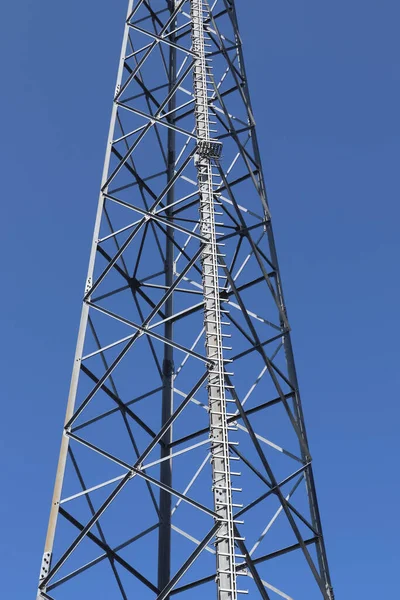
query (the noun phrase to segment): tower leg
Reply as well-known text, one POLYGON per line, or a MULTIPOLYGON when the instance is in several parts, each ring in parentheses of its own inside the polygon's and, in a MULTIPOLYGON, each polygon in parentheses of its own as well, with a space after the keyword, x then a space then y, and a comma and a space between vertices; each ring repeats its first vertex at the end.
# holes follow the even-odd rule
MULTIPOLYGON (((160 489, 160 515, 158 561, 158 589, 163 590, 170 580, 171 552, 171 511, 172 505, 170 493, 164 489, 160 489)), ((161 424, 163 427, 170 417, 173 411, 174 359, 172 346, 167 344, 164 347, 163 374, 162 407, 162 415, 161 424)), ((174 228, 166 226, 165 258, 165 285, 168 289, 172 285, 174 278, 174 247, 173 242, 174 228)), ((167 166, 167 182, 171 181, 175 172, 176 148, 176 133, 171 127, 168 131, 167 166)), ((170 487, 172 486, 172 460, 164 460, 160 466, 160 481, 170 487)), ((169 90, 172 90, 176 80, 176 49, 171 46, 169 50, 169 90)), ((163 437, 160 458, 163 459, 170 454, 170 445, 172 441, 172 428, 170 426, 163 437)), ((173 94, 167 108, 170 114, 169 123, 174 125, 174 111, 176 107, 176 98, 173 94)), ((164 330, 164 335, 167 340, 173 340, 173 321, 167 321, 164 330)), ((165 305, 165 318, 170 318, 173 314, 173 295, 171 295, 165 305)), ((167 195, 167 207, 173 204, 175 197, 174 186, 172 186, 167 195)), ((171 208, 165 209, 165 215, 168 220, 173 218, 171 208)), ((174 2, 170 2, 170 13, 174 10, 174 2)), ((174 39, 173 32, 169 37, 173 43, 174 39)), ((171 25, 171 31, 175 26, 175 21, 171 25)))

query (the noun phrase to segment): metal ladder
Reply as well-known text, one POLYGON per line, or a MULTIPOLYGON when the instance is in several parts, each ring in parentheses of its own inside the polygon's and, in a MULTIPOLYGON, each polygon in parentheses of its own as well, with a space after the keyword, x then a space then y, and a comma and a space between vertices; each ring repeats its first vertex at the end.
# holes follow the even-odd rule
POLYGON ((236 562, 236 539, 233 512, 234 505, 231 492, 241 490, 232 487, 231 460, 238 459, 230 455, 230 445, 235 444, 229 440, 229 431, 237 428, 233 425, 228 425, 227 402, 231 401, 226 397, 224 350, 228 349, 224 344, 224 338, 231 336, 222 332, 222 326, 230 324, 223 322, 222 316, 225 311, 221 309, 219 280, 225 278, 220 272, 223 256, 217 239, 215 206, 220 204, 214 191, 221 183, 214 180, 217 173, 213 169, 220 157, 223 145, 211 136, 209 105, 210 98, 209 93, 214 91, 212 77, 212 60, 207 58, 208 38, 205 21, 210 17, 208 7, 203 0, 191 0, 192 38, 192 49, 196 56, 193 70, 197 144, 196 166, 200 196, 200 229, 202 237, 207 240, 202 253, 202 276, 204 295, 204 317, 206 354, 209 360, 208 383, 208 401, 210 420, 211 458, 213 482, 214 507, 218 517, 219 527, 216 534, 217 580, 218 600, 237 600, 238 593, 248 593, 237 589, 237 576, 245 573, 238 573, 236 562))

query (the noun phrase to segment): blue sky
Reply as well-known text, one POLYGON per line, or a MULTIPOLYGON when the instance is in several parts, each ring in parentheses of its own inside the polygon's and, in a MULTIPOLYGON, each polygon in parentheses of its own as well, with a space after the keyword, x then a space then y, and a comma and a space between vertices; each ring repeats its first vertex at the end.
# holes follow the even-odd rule
MULTIPOLYGON (((396 0, 340 0, 336 3, 290 0, 281 2, 237 0, 247 67, 290 318, 329 556, 337 599, 359 597, 365 600, 388 596, 397 588, 399 518, 398 439, 398 295, 399 218, 400 86, 398 26, 400 9, 396 0)), ((22 1, 4 6, 0 40, 3 92, 0 98, 3 214, 2 249, 2 312, 3 423, 0 445, 3 492, 0 499, 2 586, 4 595, 17 600, 34 597, 45 532, 87 264, 126 0, 66 3, 22 1)))

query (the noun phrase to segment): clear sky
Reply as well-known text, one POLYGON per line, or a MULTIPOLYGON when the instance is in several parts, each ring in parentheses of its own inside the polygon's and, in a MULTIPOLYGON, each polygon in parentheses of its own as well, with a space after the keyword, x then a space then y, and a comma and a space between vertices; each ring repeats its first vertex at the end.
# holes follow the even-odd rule
MULTIPOLYGON (((391 598, 398 594, 399 543, 399 354, 399 172, 400 134, 399 3, 395 0, 338 0, 334 3, 311 0, 237 0, 247 66, 290 317, 329 557, 337 600, 391 598)), ((72 0, 65 2, 23 0, 3 3, 0 42, 0 57, 3 87, 0 95, 2 191, 2 232, 0 238, 2 265, 1 323, 2 417, 0 452, 2 491, 0 498, 0 557, 3 595, 11 600, 34 598, 46 527, 88 257, 126 4, 125 0, 72 0)))

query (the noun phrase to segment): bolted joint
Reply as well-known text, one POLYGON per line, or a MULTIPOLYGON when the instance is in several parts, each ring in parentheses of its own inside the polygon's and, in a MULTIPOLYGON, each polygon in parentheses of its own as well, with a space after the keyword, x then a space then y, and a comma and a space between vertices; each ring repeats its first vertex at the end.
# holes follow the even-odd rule
POLYGON ((235 230, 240 237, 245 237, 247 233, 248 229, 249 228, 245 225, 238 225, 235 229, 235 230))
POLYGON ((92 277, 88 277, 85 286, 85 296, 89 293, 92 287, 92 277))
POLYGON ((329 600, 334 600, 334 594, 333 587, 329 584, 327 582, 326 587, 327 593, 329 600))
POLYGON ((163 368, 162 366, 163 375, 166 377, 171 377, 174 373, 174 365, 173 361, 168 359, 164 359, 163 362, 163 368))
POLYGON ((223 302, 229 302, 230 296, 229 298, 229 294, 227 290, 220 290, 219 295, 220 301, 223 302))
POLYGON ((51 552, 44 552, 42 559, 40 574, 39 579, 40 582, 47 577, 48 574, 50 570, 51 558, 51 552))
POLYGON ((140 286, 140 281, 137 279, 133 277, 129 279, 129 284, 132 292, 135 292, 140 286))

